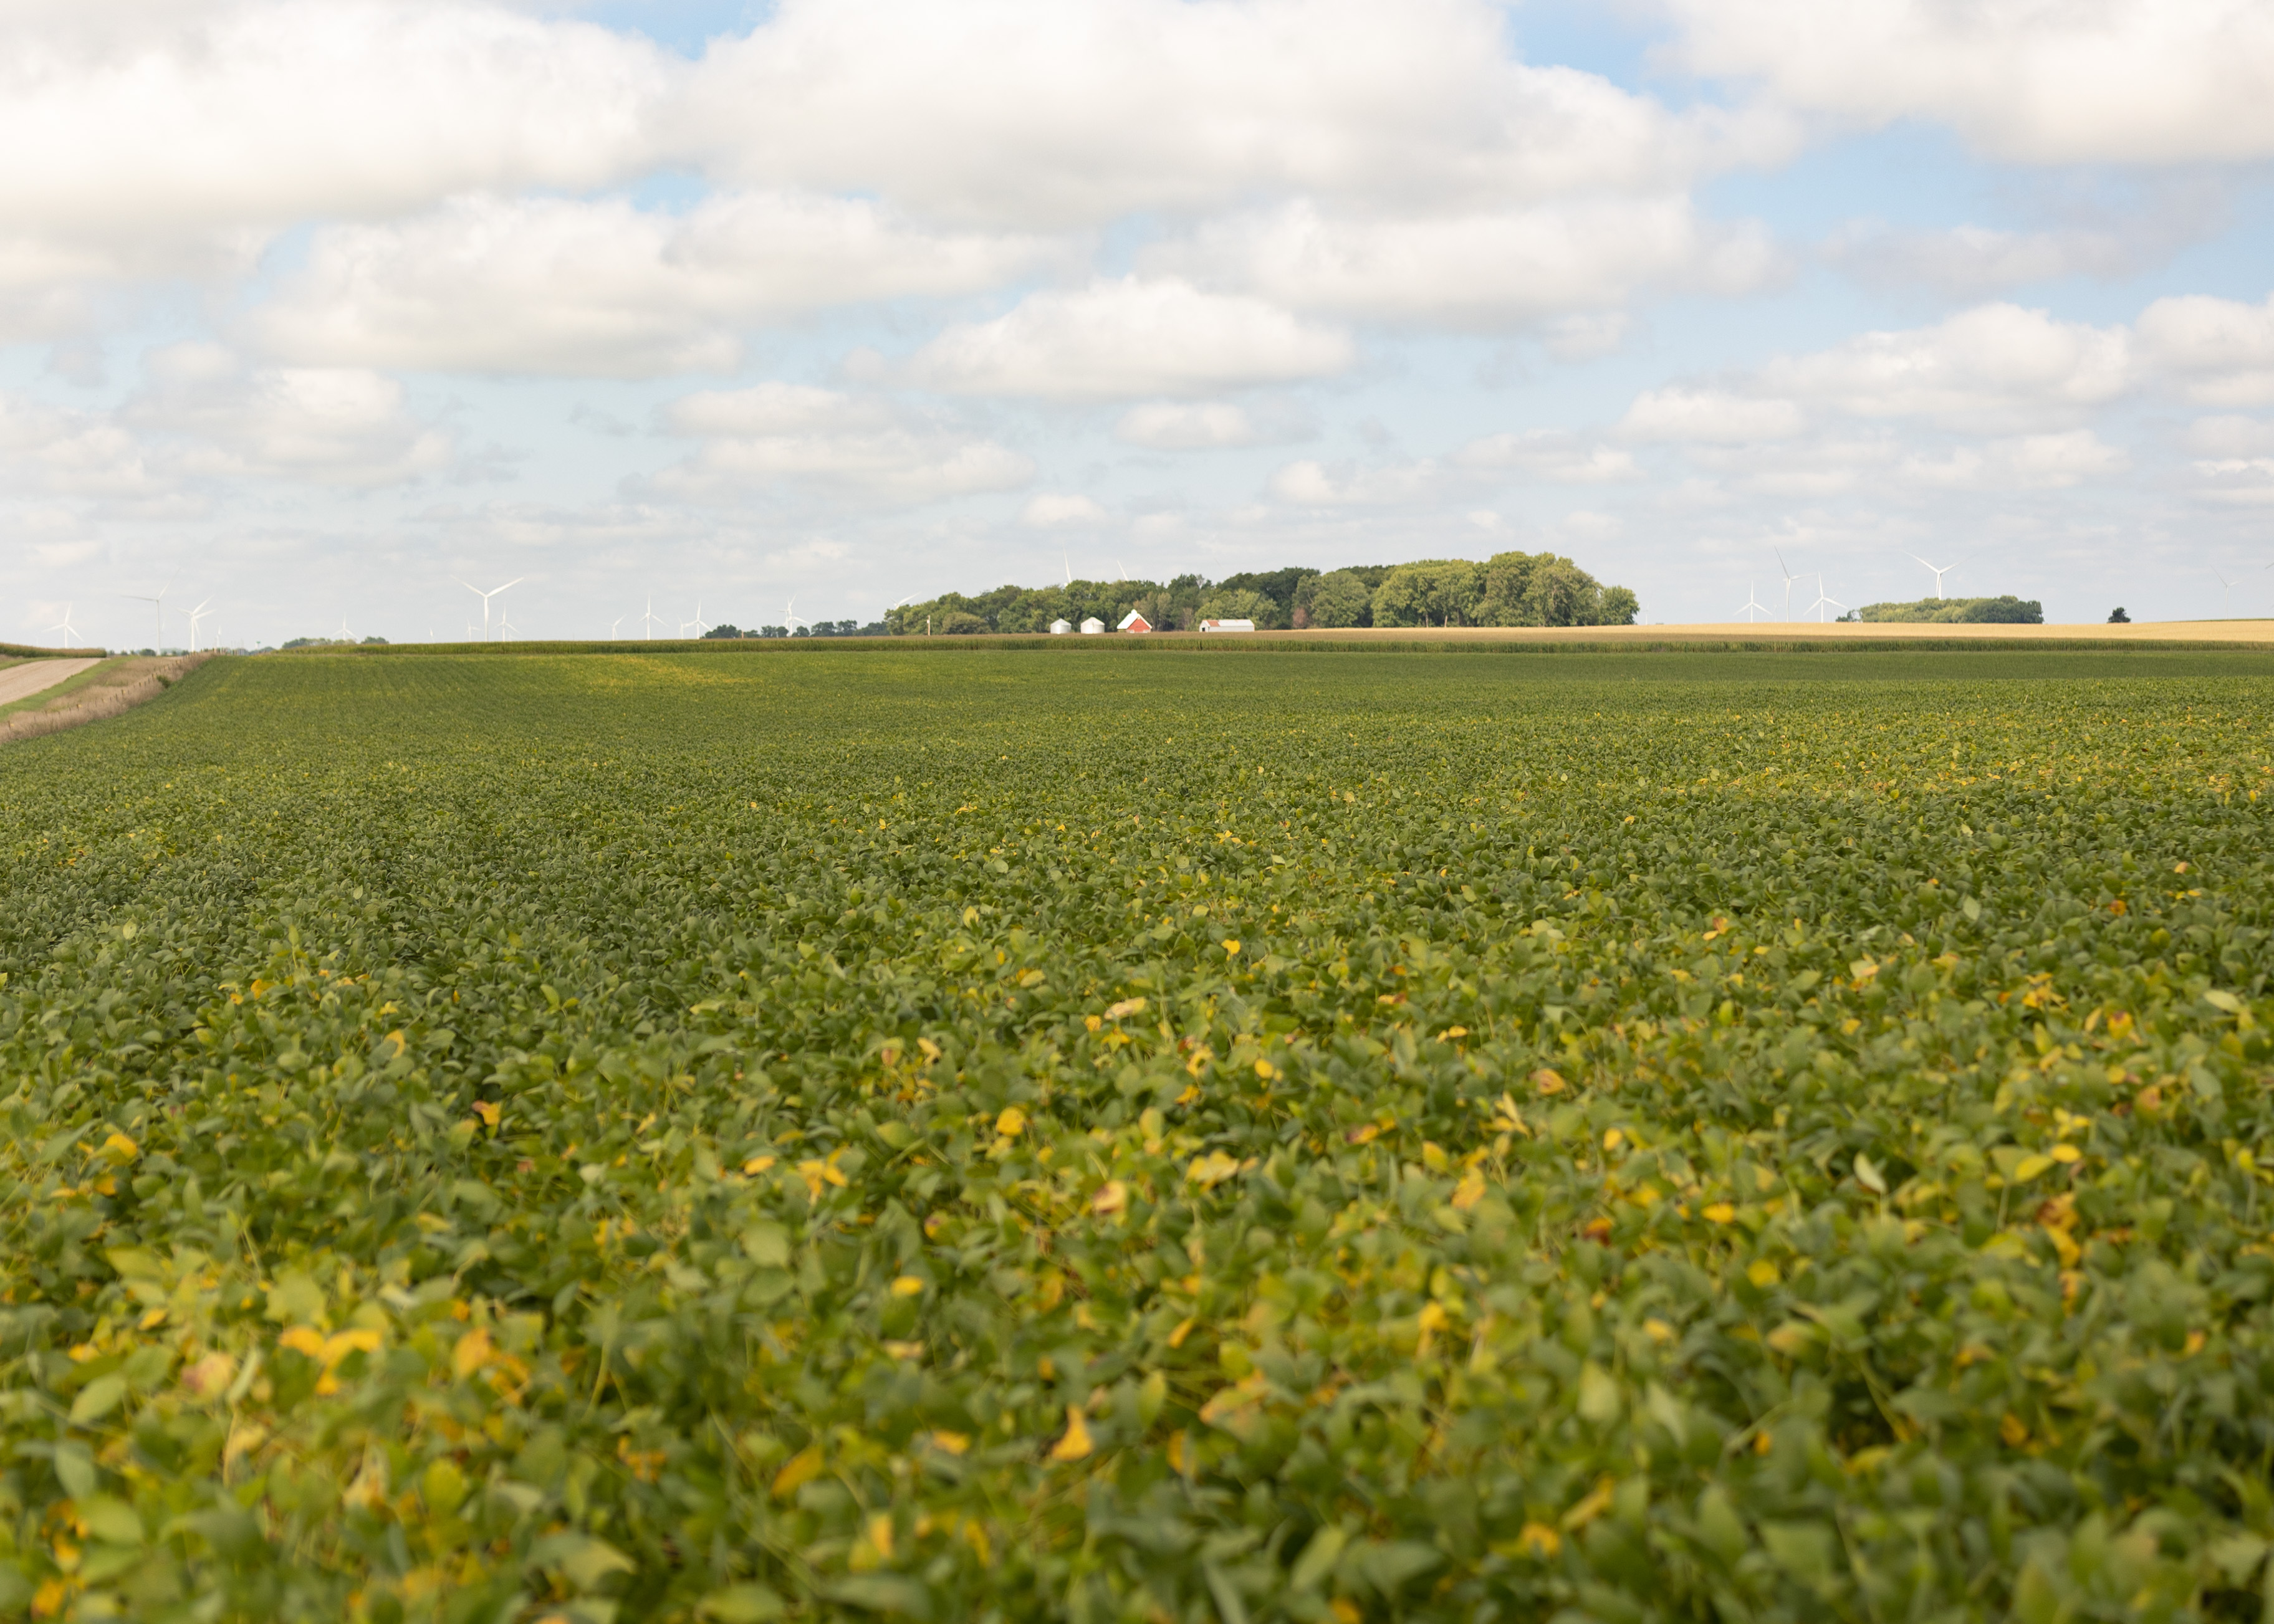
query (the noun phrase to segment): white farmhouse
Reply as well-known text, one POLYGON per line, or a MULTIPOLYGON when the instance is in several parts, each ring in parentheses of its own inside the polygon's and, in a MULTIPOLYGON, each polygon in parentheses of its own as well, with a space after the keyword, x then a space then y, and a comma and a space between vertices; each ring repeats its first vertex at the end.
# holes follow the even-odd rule
POLYGON ((1207 619, 1201 622, 1200 628, 1202 633, 1253 633, 1256 628, 1252 619, 1207 619))

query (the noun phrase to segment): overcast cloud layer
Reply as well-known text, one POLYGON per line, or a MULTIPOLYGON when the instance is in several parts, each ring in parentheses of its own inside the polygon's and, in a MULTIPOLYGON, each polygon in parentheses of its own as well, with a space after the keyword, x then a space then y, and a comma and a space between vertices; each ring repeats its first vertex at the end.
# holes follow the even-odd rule
POLYGON ((711 620, 873 617, 899 598, 1074 574, 1167 575, 1552 548, 1639 592, 1645 620, 1728 620, 1741 605, 1919 597, 1947 564, 1946 590, 2038 597, 2056 620, 2274 613, 2274 13, 2255 0, 1660 1, 1647 10, 1405 0, 784 0, 755 23, 739 0, 629 0, 571 7, 394 0, 0 0, 0 639, 179 644, 201 599, 204 638, 245 645, 313 633, 459 637, 480 605, 452 580, 505 581, 517 635, 590 636, 711 620))

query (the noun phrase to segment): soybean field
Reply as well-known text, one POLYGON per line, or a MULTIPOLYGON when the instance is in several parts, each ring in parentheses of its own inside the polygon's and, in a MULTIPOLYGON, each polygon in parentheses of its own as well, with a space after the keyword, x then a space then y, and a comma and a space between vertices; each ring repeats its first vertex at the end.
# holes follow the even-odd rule
POLYGON ((2274 1610, 2274 656, 2255 652, 1672 654, 842 650, 677 654, 400 654, 218 658, 139 710, 0 751, 0 1613, 71 1620, 750 1624, 777 1619, 1358 1624, 1362 1620, 2260 1620, 2274 1610))

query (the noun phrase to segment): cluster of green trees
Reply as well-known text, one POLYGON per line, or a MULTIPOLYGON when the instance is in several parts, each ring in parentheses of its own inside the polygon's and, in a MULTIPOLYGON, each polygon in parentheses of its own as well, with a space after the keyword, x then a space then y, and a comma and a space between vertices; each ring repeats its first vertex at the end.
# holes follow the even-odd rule
POLYGON ((2043 624, 2044 615, 2040 600, 2022 600, 2010 594, 1992 598, 1928 598, 1912 602, 1872 604, 1855 612, 1856 619, 1867 622, 2043 624))
POLYGON ((981 595, 950 594, 891 611, 885 625, 895 635, 1046 632, 1056 620, 1077 627, 1088 617, 1113 628, 1133 609, 1159 630, 1190 630, 1205 619, 1247 619, 1262 629, 1465 626, 1580 626, 1633 624, 1639 608, 1635 593, 1625 586, 1604 586, 1567 557, 1509 552, 1481 561, 1442 560, 1320 571, 1301 567, 1235 575, 1218 582, 1189 573, 1163 583, 1146 580, 1089 581, 1033 589, 1007 584, 981 595))

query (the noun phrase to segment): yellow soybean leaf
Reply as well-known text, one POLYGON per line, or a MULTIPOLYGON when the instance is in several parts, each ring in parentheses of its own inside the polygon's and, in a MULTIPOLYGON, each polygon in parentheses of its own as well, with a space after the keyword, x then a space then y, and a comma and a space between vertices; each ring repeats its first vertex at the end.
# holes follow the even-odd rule
POLYGON ((1066 1408, 1067 1426, 1065 1433, 1049 1453, 1050 1462, 1061 1463, 1081 1460, 1094 1452, 1094 1444, 1079 1408, 1069 1404, 1066 1408))
POLYGON ((2082 1152, 2074 1145, 2063 1143, 2053 1146, 2048 1153, 2054 1162, 2065 1164, 2075 1163, 2082 1159, 2082 1152))
POLYGON ((1019 1107, 1014 1105, 1005 1109, 998 1116, 995 1125, 997 1132, 1005 1138, 1018 1138, 1023 1132, 1028 1121, 1027 1114, 1019 1107))
POLYGON ((1710 1204, 1702 1209, 1702 1215, 1711 1222, 1725 1225, 1734 1222, 1736 1215, 1735 1207, 1726 1202, 1710 1204))
POLYGON ((2024 1183, 2035 1179, 2054 1165, 2054 1158, 2042 1154, 2033 1154, 2024 1158, 2015 1168, 2013 1177, 2015 1183, 2024 1183))
POLYGON ((778 1498, 786 1498, 804 1484, 820 1476, 825 1467, 821 1447, 817 1444, 809 1447, 792 1457, 776 1476, 772 1485, 772 1493, 778 1498))
POLYGON ((903 1275, 894 1279, 890 1286, 891 1294, 898 1298, 920 1295, 925 1290, 925 1282, 921 1278, 910 1275, 903 1275))
POLYGON ((452 1351, 451 1365, 454 1376, 460 1380, 468 1379, 491 1360, 493 1350, 490 1335, 486 1328, 476 1327, 460 1337, 452 1351))

